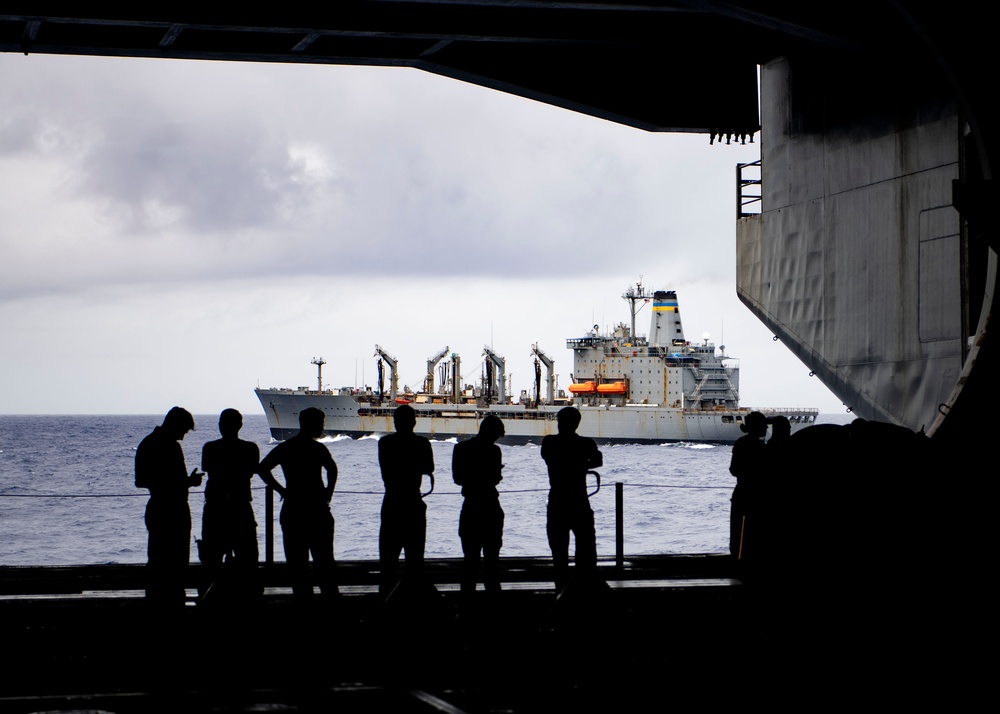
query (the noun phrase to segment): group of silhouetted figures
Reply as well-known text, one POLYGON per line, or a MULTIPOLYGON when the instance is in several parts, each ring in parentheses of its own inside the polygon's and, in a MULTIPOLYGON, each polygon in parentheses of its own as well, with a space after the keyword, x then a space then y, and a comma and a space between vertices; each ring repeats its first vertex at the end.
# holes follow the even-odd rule
POLYGON ((822 582, 824 588, 848 573, 866 583, 885 583, 898 568, 909 567, 937 542, 932 531, 923 531, 927 537, 918 549, 914 547, 919 529, 916 514, 929 512, 927 475, 933 472, 938 455, 926 435, 888 423, 856 419, 849 424, 817 424, 792 432, 788 420, 780 415, 768 418, 758 411, 747 414, 741 427, 745 434, 734 444, 730 471, 738 481, 731 498, 730 547, 742 582, 777 586, 791 579, 810 587, 822 582))
MULTIPOLYGON (((187 492, 207 475, 201 539, 196 543, 206 573, 199 591, 204 601, 251 602, 263 593, 258 574, 257 526, 252 507, 251 483, 256 475, 282 497, 280 520, 286 562, 291 573, 293 596, 301 601, 313 598, 313 581, 309 569, 310 555, 322 596, 329 600, 339 595, 334 561, 334 519, 330 508, 337 480, 337 466, 328 449, 316 439, 324 435, 325 414, 317 408, 306 408, 299 414, 300 432, 278 445, 261 460, 257 445, 239 438, 243 416, 233 408, 221 412, 219 423, 220 438, 203 446, 201 468, 188 473, 180 442, 195 425, 191 413, 175 406, 136 449, 135 485, 151 492, 144 519, 149 533, 147 598, 156 605, 184 604, 192 524, 187 492), (272 474, 280 465, 284 484, 272 474)), ((423 574, 427 508, 421 490, 424 476, 429 476, 432 491, 435 466, 429 440, 414 433, 417 413, 407 404, 393 410, 394 432, 378 440, 378 459, 385 490, 379 531, 380 593, 385 600, 413 589, 431 588, 423 574), (399 571, 400 554, 404 555, 403 571, 399 571)), ((597 579, 596 532, 587 489, 587 473, 603 463, 594 440, 576 434, 581 418, 579 410, 568 406, 557 414, 558 433, 544 437, 540 453, 548 468, 550 487, 547 511, 547 534, 553 558, 555 587, 560 593, 570 581, 569 544, 571 532, 576 542, 574 580, 589 583, 597 579)), ((481 577, 488 594, 500 591, 499 556, 503 539, 504 515, 497 488, 502 478, 502 453, 496 442, 505 434, 502 420, 492 414, 483 418, 477 435, 454 446, 451 471, 464 496, 459 525, 464 561, 461 592, 471 597, 481 577)))
MULTIPOLYGON (((938 463, 927 437, 901 427, 856 418, 850 425, 819 424, 792 433, 787 418, 750 412, 740 426, 745 435, 734 443, 730 471, 737 481, 732 497, 729 547, 744 583, 777 583, 783 578, 814 582, 839 572, 863 573, 868 580, 884 581, 889 577, 883 553, 908 537, 912 514, 928 509, 928 489, 918 480, 938 463)), ((298 434, 277 446, 261 460, 257 444, 239 439, 243 416, 234 409, 223 410, 219 420, 220 439, 204 444, 201 465, 207 475, 201 539, 196 542, 205 574, 199 591, 204 601, 252 600, 262 593, 258 569, 257 527, 251 501, 251 483, 256 475, 282 497, 280 525, 295 598, 312 598, 314 581, 328 599, 338 595, 334 555, 334 520, 331 509, 338 469, 328 449, 316 439, 324 435, 325 415, 317 408, 302 410, 298 434), (280 465, 284 484, 271 473, 280 465)), ((195 468, 189 475, 180 442, 194 426, 192 414, 176 406, 136 449, 135 484, 150 491, 145 517, 148 533, 148 600, 164 604, 184 603, 192 526, 187 492, 206 476, 195 468)), ((417 413, 407 404, 393 410, 394 432, 378 440, 378 458, 384 489, 379 536, 380 594, 386 599, 433 588, 423 578, 427 512, 421 485, 426 475, 433 491, 435 465, 429 440, 414 433, 417 413)), ((607 585, 598 579, 594 515, 587 490, 587 473, 603 464, 595 440, 576 434, 582 414, 569 406, 558 413, 558 433, 544 437, 541 452, 549 477, 546 531, 552 555, 556 590, 563 594, 572 577, 576 592, 607 585), (570 533, 575 539, 575 568, 569 569, 570 533)), ((458 529, 464 556, 461 592, 471 596, 481 579, 490 595, 500 591, 499 556, 503 541, 504 517, 497 488, 503 477, 502 453, 496 442, 505 434, 502 420, 492 415, 483 418, 477 435, 454 446, 451 472, 464 497, 458 529)), ((930 537, 922 550, 910 548, 894 554, 894 563, 910 564, 930 551, 936 541, 930 537)))

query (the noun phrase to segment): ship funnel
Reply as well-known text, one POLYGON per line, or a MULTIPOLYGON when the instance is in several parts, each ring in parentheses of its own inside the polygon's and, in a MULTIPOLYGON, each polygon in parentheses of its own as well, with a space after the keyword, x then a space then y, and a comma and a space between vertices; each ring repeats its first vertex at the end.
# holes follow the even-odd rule
POLYGON ((653 307, 651 317, 651 323, 648 341, 650 345, 669 346, 676 341, 684 342, 684 335, 680 317, 676 291, 655 291, 653 297, 653 307))

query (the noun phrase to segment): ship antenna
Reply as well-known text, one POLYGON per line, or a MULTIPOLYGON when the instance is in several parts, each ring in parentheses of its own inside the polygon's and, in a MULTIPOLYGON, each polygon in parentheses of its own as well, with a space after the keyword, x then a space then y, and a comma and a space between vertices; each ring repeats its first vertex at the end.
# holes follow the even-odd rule
POLYGON ((629 304, 631 316, 631 327, 630 338, 633 342, 636 337, 636 316, 637 312, 648 300, 650 296, 646 292, 642 283, 642 276, 640 275, 635 287, 629 286, 622 296, 629 304), (637 307, 638 302, 643 304, 637 307))
POLYGON ((322 366, 327 363, 322 356, 321 357, 312 359, 311 363, 317 366, 318 374, 318 384, 317 391, 322 393, 322 366))

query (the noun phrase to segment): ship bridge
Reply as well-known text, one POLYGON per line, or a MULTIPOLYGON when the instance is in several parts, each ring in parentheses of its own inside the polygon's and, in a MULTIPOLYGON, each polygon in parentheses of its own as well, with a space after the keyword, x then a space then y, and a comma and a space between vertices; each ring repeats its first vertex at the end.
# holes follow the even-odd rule
POLYGON ((993 425, 988 416, 1000 393, 995 341, 987 329, 997 293, 994 168, 1000 159, 997 109, 993 100, 995 30, 987 6, 965 2, 940 6, 849 0, 835 7, 812 3, 687 0, 644 2, 497 0, 356 0, 320 6, 215 6, 7 3, 0 13, 0 51, 184 59, 411 67, 649 131, 705 133, 706 144, 752 141, 760 130, 764 148, 760 179, 739 179, 739 187, 760 186, 759 215, 746 217, 741 197, 736 198, 738 296, 857 415, 981 442, 993 425))

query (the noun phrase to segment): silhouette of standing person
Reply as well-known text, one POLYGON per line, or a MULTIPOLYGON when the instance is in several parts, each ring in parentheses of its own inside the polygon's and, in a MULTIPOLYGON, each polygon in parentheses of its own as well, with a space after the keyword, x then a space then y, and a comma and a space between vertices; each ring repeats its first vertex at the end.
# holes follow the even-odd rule
POLYGON ((338 592, 334 576, 334 520, 330 506, 337 480, 337 467, 327 447, 315 440, 324 435, 325 415, 319 408, 309 407, 299 413, 299 432, 270 451, 261 462, 257 471, 266 483, 281 495, 283 501, 280 516, 285 557, 292 572, 294 597, 302 601, 313 597, 313 588, 309 579, 308 564, 310 553, 317 572, 321 592, 326 597, 336 596, 338 592), (272 474, 273 469, 280 464, 286 484, 282 486, 272 474), (325 468, 328 483, 324 486, 322 473, 325 468))
POLYGON ((788 555, 792 547, 792 541, 797 539, 795 535, 796 527, 794 517, 796 505, 795 497, 800 490, 794 477, 795 469, 791 455, 791 424, 787 417, 778 415, 767 420, 771 427, 771 438, 766 442, 765 462, 761 470, 759 483, 754 488, 759 493, 755 503, 754 524, 758 547, 755 554, 758 558, 759 570, 771 580, 778 575, 782 558, 788 555))
POLYGON ((242 415, 236 409, 226 409, 219 416, 219 431, 222 438, 205 444, 202 451, 202 468, 207 474, 199 556, 207 571, 207 583, 210 590, 218 577, 223 560, 235 570, 233 581, 235 587, 231 595, 248 596, 255 587, 254 580, 259 554, 257 539, 257 526, 252 505, 251 482, 256 473, 260 459, 259 448, 256 444, 239 438, 239 433, 243 425, 242 415))
POLYGON ((426 532, 426 507, 420 491, 423 475, 430 475, 431 491, 434 485, 434 466, 432 449, 429 440, 414 433, 416 414, 412 407, 401 404, 393 413, 395 432, 382 437, 378 443, 378 458, 385 492, 381 510, 381 522, 379 536, 379 554, 382 579, 379 592, 387 596, 396 583, 400 553, 405 551, 405 576, 417 576, 422 575, 426 532))
POLYGON ((183 450, 179 442, 194 428, 194 417, 186 410, 175 406, 168 411, 162 423, 141 441, 136 450, 135 461, 135 486, 149 490, 150 496, 145 513, 145 522, 148 532, 148 578, 146 597, 149 602, 156 605, 182 605, 185 599, 184 574, 190 560, 191 520, 188 498, 188 490, 201 484, 203 474, 194 468, 188 476, 183 450))
POLYGON ((500 592, 499 561, 505 515, 500 503, 497 485, 502 479, 502 452, 495 442, 505 434, 502 420, 493 414, 483 419, 477 436, 457 444, 453 449, 452 470, 454 483, 461 486, 464 499, 459 522, 459 531, 464 557, 464 564, 461 591, 464 596, 471 596, 475 591, 479 566, 482 559, 484 572, 483 579, 487 593, 494 594, 500 592))
POLYGON ((565 407, 557 413, 558 434, 543 437, 541 455, 547 466, 550 485, 547 509, 547 535, 553 559, 556 591, 560 591, 567 585, 569 539, 571 531, 575 540, 575 563, 579 575, 590 575, 596 573, 596 536, 593 510, 590 506, 586 482, 587 471, 603 464, 602 455, 593 439, 576 434, 582 416, 575 407, 565 407))
POLYGON ((767 418, 761 413, 756 411, 748 413, 740 427, 745 434, 733 444, 730 472, 737 480, 731 499, 730 538, 730 552, 733 557, 741 561, 747 560, 751 554, 751 539, 753 511, 758 504, 767 461, 766 446, 764 440, 768 426, 767 418))

